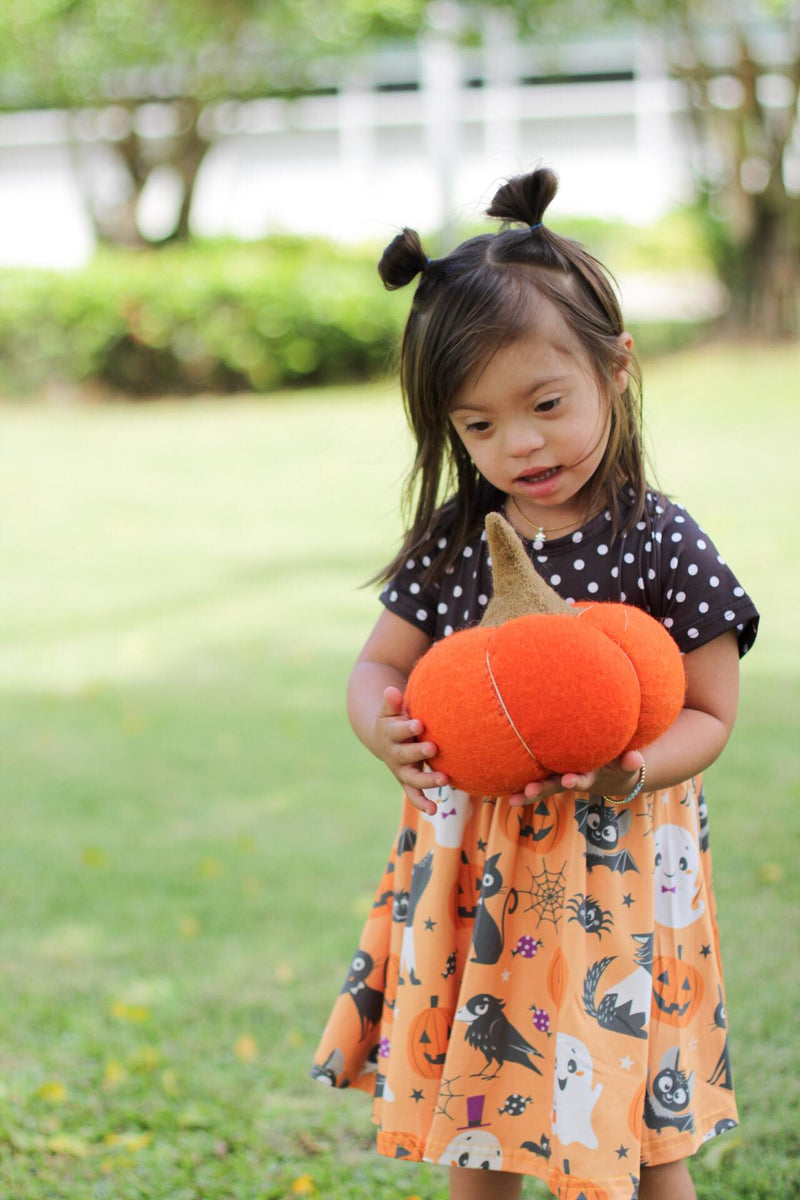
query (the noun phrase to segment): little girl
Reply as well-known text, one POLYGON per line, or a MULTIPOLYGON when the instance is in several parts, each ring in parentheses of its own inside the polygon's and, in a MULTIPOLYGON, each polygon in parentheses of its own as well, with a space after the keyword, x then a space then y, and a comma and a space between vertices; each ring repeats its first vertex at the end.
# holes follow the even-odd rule
POLYGON ((737 708, 738 659, 754 642, 759 614, 707 536, 684 509, 646 484, 632 343, 604 268, 582 247, 542 224, 558 183, 552 171, 543 168, 500 187, 487 214, 505 221, 501 232, 471 238, 441 260, 428 259, 415 232, 405 229, 387 248, 378 267, 386 288, 399 288, 420 275, 402 343, 400 379, 417 450, 407 492, 411 517, 402 548, 383 572, 382 612, 353 669, 347 706, 355 733, 389 769, 405 791, 399 830, 368 921, 318 1050, 313 1073, 322 1083, 372 1092, 379 1153, 449 1166, 451 1200, 517 1200, 524 1175, 540 1176, 560 1200, 690 1200, 695 1194, 684 1160, 703 1142, 736 1124, 702 776, 727 743, 737 708), (404 685, 414 663, 434 641, 480 620, 492 590, 483 521, 499 510, 520 534, 538 572, 566 600, 620 601, 639 606, 664 624, 685 656, 686 704, 670 730, 640 753, 633 751, 589 774, 568 773, 530 784, 517 796, 493 798, 465 795, 427 765, 437 748, 404 710, 404 685))

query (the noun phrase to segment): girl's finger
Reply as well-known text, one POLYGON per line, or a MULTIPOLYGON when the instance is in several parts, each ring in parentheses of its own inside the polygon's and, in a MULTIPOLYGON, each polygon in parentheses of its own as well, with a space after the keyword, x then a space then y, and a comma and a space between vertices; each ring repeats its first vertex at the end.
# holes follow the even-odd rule
POLYGON ((424 795, 422 791, 407 784, 404 787, 404 793, 414 807, 427 814, 433 816, 437 810, 437 806, 435 802, 424 795))

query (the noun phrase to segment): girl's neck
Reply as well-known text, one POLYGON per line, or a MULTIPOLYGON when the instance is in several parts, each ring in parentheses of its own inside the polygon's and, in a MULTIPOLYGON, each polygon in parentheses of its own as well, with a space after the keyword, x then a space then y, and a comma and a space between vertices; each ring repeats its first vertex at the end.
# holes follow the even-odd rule
POLYGON ((541 509, 537 511, 521 502, 515 496, 507 496, 504 506, 505 515, 516 531, 529 540, 545 542, 549 539, 565 537, 581 528, 590 519, 603 509, 603 504, 596 501, 591 512, 583 505, 570 506, 570 510, 554 510, 541 509))

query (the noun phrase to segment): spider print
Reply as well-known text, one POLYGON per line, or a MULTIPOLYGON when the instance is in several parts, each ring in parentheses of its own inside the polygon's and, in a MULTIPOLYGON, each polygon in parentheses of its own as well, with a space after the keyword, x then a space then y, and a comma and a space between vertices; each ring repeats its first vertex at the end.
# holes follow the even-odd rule
POLYGON ((612 928, 614 923, 611 911, 602 908, 598 902, 592 896, 578 893, 567 902, 566 906, 573 915, 569 917, 569 922, 577 922, 589 933, 596 934, 601 941, 602 934, 612 928))

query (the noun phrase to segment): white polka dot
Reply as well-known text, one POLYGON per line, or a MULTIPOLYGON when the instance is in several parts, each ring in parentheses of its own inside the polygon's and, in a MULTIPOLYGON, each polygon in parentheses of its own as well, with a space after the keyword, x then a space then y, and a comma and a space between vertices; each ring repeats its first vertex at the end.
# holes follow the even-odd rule
POLYGON ((611 570, 611 574, 612 578, 616 579, 619 574, 619 568, 615 565, 611 570))
POLYGON ((663 535, 661 531, 658 531, 653 535, 656 542, 660 544, 663 539, 663 535))
POLYGON ((682 541, 682 534, 678 532, 673 532, 671 536, 671 540, 676 543, 682 541))
POLYGON ((685 522, 685 518, 684 517, 680 515, 676 515, 674 519, 676 523, 681 523, 681 524, 685 522))
POLYGON ((491 567, 492 565, 492 559, 491 555, 487 555, 487 560, 486 558, 487 566, 491 567))
POLYGON ((583 539, 583 533, 579 530, 574 532, 572 536, 572 541, 575 543, 580 543, 583 539))
POLYGON ((608 545, 602 544, 597 547, 597 553, 602 556, 606 555, 608 552, 608 545))
POLYGON ((431 560, 429 556, 424 556, 421 561, 423 566, 426 567, 430 566, 431 560))
POLYGON ((467 558, 471 557, 473 553, 472 546, 465 546, 463 552, 463 556, 467 558))
POLYGON ((687 572, 690 576, 694 576, 698 574, 699 567, 693 563, 687 567, 687 572))
POLYGON ((457 598, 461 596, 463 590, 460 585, 456 585, 453 589, 453 596, 457 598))
POLYGON ((414 568, 415 564, 415 560, 413 559, 409 559, 406 563, 406 568, 410 570, 414 568))
POLYGON ((465 621, 468 621, 470 616, 469 611, 465 609, 463 616, 465 621))
POLYGON ((447 540, 446 537, 441 537, 438 542, 437 545, 439 549, 445 548, 447 544, 447 540))
POLYGON ((701 538, 698 538, 696 543, 697 547, 702 550, 707 548, 707 544, 705 540, 701 538))
POLYGON ((687 637, 694 639, 699 636, 699 632, 696 628, 692 627, 687 630, 687 637))
POLYGON ((547 556, 545 555, 538 555, 537 558, 537 562, 542 563, 544 563, 548 561, 547 556))
POLYGON ((670 568, 674 570, 678 567, 679 561, 677 557, 673 557, 670 561, 670 568))
POLYGON ((624 561, 629 564, 634 563, 634 555, 629 552, 624 555, 624 561))
POLYGON ((444 631, 444 636, 450 636, 453 632, 453 627, 450 625, 446 625, 444 631))
POLYGON ((699 603, 698 607, 698 611, 703 614, 708 613, 710 605, 704 601, 699 603))
POLYGON ((537 538, 533 543, 533 548, 537 551, 541 550, 544 546, 544 542, 540 539, 537 538))
POLYGON ((409 587, 410 593, 414 595, 418 594, 420 590, 420 586, 417 582, 413 582, 409 587))
POLYGON ((640 577, 639 577, 637 581, 637 584, 640 590, 644 590, 645 586, 644 578, 640 577))
POLYGON ((663 624, 667 629, 672 628, 674 623, 673 619, 668 617, 663 620, 663 624))
POLYGON ((686 599, 686 595, 684 591, 680 591, 675 594, 675 601, 678 603, 682 603, 686 599))
POLYGON ((389 595, 389 599, 392 603, 396 602, 398 598, 398 594, 396 590, 393 590, 389 595))
POLYGON ((711 587, 715 587, 719 586, 719 578, 716 576, 711 576, 708 581, 711 587))
POLYGON ((595 582, 590 582, 587 586, 587 591, 591 594, 595 594, 599 589, 599 585, 595 582))
POLYGON ((726 561, 722 555, 718 555, 717 557, 717 561, 718 561, 720 565, 726 565, 726 561))
POLYGON ((561 581, 561 577, 559 574, 555 574, 551 576, 550 582, 554 587, 559 585, 561 581))
POLYGON ((418 609, 416 613, 417 619, 421 621, 425 621, 428 615, 426 610, 422 609, 418 609))
POLYGON ((649 580, 654 580, 656 576, 656 572, 653 568, 649 568, 647 574, 649 580))
POLYGON ((733 595, 737 597, 742 597, 744 594, 744 589, 740 586, 738 586, 733 589, 733 595))
POLYGON ((666 594, 666 598, 667 600, 671 600, 673 593, 673 589, 671 588, 667 590, 666 594))
POLYGON ((647 553, 650 553, 652 550, 652 542, 648 540, 645 544, 644 548, 647 553))
POLYGON ((446 568, 445 573, 447 575, 452 575, 456 569, 451 565, 446 568))
POLYGON ((730 622, 734 620, 736 615, 732 610, 727 610, 724 614, 725 619, 730 622))
POLYGON ((488 597, 484 594, 480 594, 478 597, 478 603, 484 607, 488 602, 488 597))
POLYGON ((643 521, 639 521, 636 526, 637 530, 642 531, 644 531, 646 527, 646 523, 643 521))
POLYGON ((448 610, 448 606, 444 603, 440 602, 437 607, 437 612, 440 614, 445 614, 448 610))
POLYGON ((620 601, 624 603, 627 599, 627 595, 624 591, 620 591, 620 601))
POLYGON ((574 605, 576 600, 572 597, 567 597, 565 601, 566 603, 570 605, 574 605))
POLYGON ((663 514, 664 510, 662 506, 656 504, 655 509, 656 514, 660 515, 663 514))
POLYGON ((576 559, 573 564, 573 567, 577 570, 582 570, 585 565, 584 560, 580 559, 576 559))

